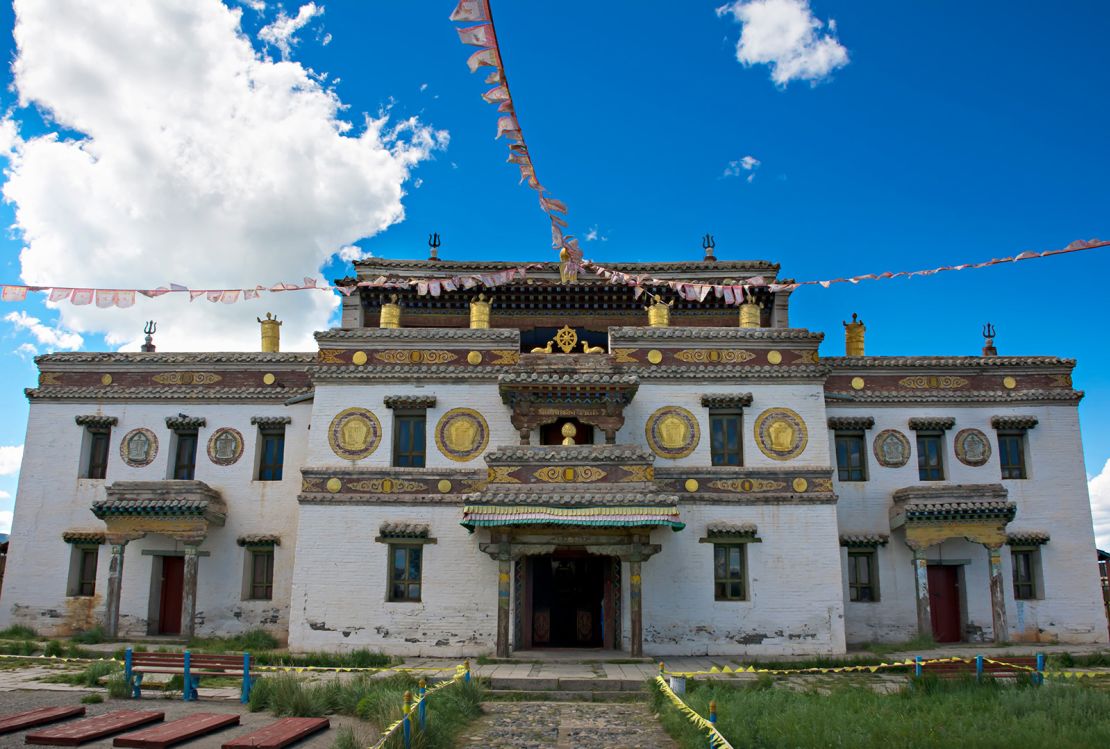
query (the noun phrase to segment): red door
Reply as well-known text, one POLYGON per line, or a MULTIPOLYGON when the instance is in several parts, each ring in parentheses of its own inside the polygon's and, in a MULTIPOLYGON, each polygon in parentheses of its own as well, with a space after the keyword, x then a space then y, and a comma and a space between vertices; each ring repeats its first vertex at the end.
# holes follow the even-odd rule
POLYGON ((184 557, 161 556, 161 563, 162 572, 159 617, 159 634, 180 634, 183 597, 184 557))
POLYGON ((958 574, 958 566, 928 565, 928 582, 930 599, 931 621, 934 639, 939 643, 956 642, 962 640, 958 574))

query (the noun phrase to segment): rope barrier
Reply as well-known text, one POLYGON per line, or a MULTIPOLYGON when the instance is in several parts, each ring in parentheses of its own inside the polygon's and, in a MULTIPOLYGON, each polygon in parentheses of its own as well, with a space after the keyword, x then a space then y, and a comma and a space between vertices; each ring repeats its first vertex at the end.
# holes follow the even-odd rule
POLYGON ((709 735, 710 745, 719 749, 733 749, 732 746, 710 721, 706 719, 691 708, 672 691, 662 676, 657 676, 654 680, 662 693, 669 701, 693 723, 709 735))
POLYGON ((399 731, 404 732, 406 748, 410 743, 411 716, 420 712, 423 719, 421 707, 433 693, 464 680, 469 681, 470 672, 467 665, 460 664, 455 667, 456 672, 453 678, 423 691, 415 702, 410 702, 410 693, 406 691, 402 717, 384 729, 379 739, 370 749, 381 749, 389 739, 399 731))

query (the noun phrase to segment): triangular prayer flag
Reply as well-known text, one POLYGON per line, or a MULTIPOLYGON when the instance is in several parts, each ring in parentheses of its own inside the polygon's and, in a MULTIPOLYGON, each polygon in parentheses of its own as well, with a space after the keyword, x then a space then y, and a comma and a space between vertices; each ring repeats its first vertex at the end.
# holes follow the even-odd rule
POLYGON ((487 0, 460 0, 456 8, 452 13, 449 20, 458 22, 479 21, 489 21, 490 17, 487 5, 487 0))
POLYGON ((460 40, 463 44, 486 48, 494 47, 495 41, 492 24, 482 24, 482 25, 456 29, 458 33, 460 40))

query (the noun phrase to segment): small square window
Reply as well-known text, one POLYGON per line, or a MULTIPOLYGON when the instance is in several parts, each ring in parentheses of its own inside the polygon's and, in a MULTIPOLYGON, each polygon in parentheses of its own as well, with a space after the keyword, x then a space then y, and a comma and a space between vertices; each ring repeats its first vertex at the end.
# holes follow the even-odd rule
POLYGON ((270 549, 254 549, 248 551, 250 562, 250 599, 259 600, 272 600, 273 592, 274 551, 270 549))
POLYGON ((396 412, 394 419, 393 465, 397 467, 424 467, 426 448, 425 432, 426 418, 425 411, 421 410, 417 412, 396 412))
POLYGON ((742 435, 742 414, 738 411, 721 411, 711 410, 709 415, 710 429, 711 463, 715 466, 743 466, 742 435))
POLYGON ((1025 435, 1023 431, 1013 433, 999 433, 998 437, 1000 466, 1001 465, 1001 479, 1027 479, 1025 459, 1025 435))
POLYGON ((714 582, 715 600, 721 601, 734 600, 747 600, 746 577, 746 544, 714 544, 714 582))
POLYGON ((176 480, 193 480, 195 476, 196 456, 198 437, 197 431, 181 431, 176 433, 176 442, 174 460, 174 467, 172 478, 176 480))
POLYGON ((866 453, 863 433, 849 432, 836 432, 835 437, 838 477, 838 481, 867 481, 865 457, 866 453))
POLYGON ((939 481, 944 480, 943 456, 943 434, 938 432, 917 432, 917 444, 919 479, 923 481, 939 481))
POLYGON ((1015 600, 1032 600, 1038 598, 1036 565, 1038 560, 1038 551, 1034 549, 1015 549, 1011 551, 1012 557, 1014 596, 1015 600))
POLYGON ((877 602, 879 599, 877 579, 877 556, 875 551, 849 551, 848 559, 849 600, 855 602, 877 602))
POLYGON ((418 545, 409 546, 390 544, 389 549, 390 564, 388 600, 392 602, 421 602, 422 554, 422 546, 418 545))
POLYGON ((283 474, 284 448, 285 430, 281 428, 273 429, 268 428, 260 431, 261 451, 259 463, 258 480, 263 481, 281 481, 283 474))

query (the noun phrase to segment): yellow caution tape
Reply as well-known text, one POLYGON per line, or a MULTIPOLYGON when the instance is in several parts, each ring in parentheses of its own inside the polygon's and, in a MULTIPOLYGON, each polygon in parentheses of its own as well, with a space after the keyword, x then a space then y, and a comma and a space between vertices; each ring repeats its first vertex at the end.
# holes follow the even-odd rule
POLYGON ((401 727, 407 715, 412 715, 417 713, 417 709, 421 702, 425 700, 433 693, 441 689, 454 685, 464 678, 466 672, 465 667, 460 665, 456 667, 456 671, 455 675, 451 680, 442 682, 430 688, 426 689, 424 694, 419 696, 417 700, 410 705, 408 714, 403 716, 385 729, 382 733, 378 741, 369 749, 381 749, 389 738, 401 727))
POLYGON ((693 723, 709 734, 711 746, 721 749, 733 749, 732 745, 720 733, 715 726, 683 702, 670 688, 662 676, 657 676, 655 680, 661 691, 673 705, 689 718, 693 723))

